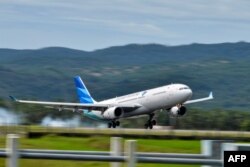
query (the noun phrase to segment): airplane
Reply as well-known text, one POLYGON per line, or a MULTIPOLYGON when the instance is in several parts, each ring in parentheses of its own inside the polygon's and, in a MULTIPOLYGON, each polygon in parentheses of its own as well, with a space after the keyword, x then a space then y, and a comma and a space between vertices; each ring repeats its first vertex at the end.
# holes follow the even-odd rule
POLYGON ((213 99, 213 95, 211 91, 208 97, 192 100, 189 99, 192 97, 192 91, 187 85, 181 84, 172 84, 159 87, 134 93, 101 101, 99 102, 95 101, 92 97, 80 76, 76 76, 74 79, 76 90, 80 103, 57 102, 41 101, 37 101, 19 100, 12 96, 9 97, 14 101, 19 103, 23 103, 43 105, 47 107, 54 108, 58 109, 60 111, 65 110, 69 110, 80 113, 87 117, 97 121, 103 121, 107 123, 109 128, 115 128, 120 125, 120 119, 124 118, 135 117, 143 115, 148 115, 149 117, 148 121, 145 123, 144 127, 147 129, 152 129, 155 124, 156 126, 156 120, 153 119, 155 112, 163 109, 168 111, 172 117, 177 117, 182 116, 186 113, 187 109, 184 105, 194 103, 205 101, 213 99))

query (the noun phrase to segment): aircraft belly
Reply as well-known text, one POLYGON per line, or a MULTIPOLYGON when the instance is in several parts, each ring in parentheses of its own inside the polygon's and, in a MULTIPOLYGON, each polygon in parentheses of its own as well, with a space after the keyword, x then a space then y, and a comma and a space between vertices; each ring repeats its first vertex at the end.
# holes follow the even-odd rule
POLYGON ((164 94, 162 95, 154 96, 149 99, 151 100, 146 100, 142 102, 142 105, 151 110, 154 111, 158 109, 164 108, 166 106, 171 105, 171 101, 169 101, 168 97, 164 94))
POLYGON ((152 111, 159 110, 157 109, 169 108, 175 106, 177 104, 181 104, 187 99, 183 99, 182 95, 180 94, 164 93, 166 94, 157 95, 150 97, 150 100, 149 100, 146 98, 142 100, 140 104, 146 108, 152 111))
POLYGON ((131 112, 126 112, 128 113, 125 112, 122 117, 124 118, 127 117, 135 116, 139 115, 148 114, 152 112, 153 112, 153 111, 143 106, 144 107, 141 107, 131 112))

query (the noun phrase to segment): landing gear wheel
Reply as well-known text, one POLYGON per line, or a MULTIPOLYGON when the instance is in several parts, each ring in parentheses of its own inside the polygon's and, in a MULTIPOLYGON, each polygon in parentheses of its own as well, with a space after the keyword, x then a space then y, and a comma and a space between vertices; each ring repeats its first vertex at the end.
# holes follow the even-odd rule
POLYGON ((153 127, 152 123, 150 124, 149 125, 149 129, 152 129, 153 127))
POLYGON ((108 123, 108 128, 111 128, 112 127, 112 123, 108 123))
POLYGON ((152 114, 149 114, 149 119, 145 125, 144 124, 145 129, 152 129, 155 124, 156 126, 156 120, 152 120, 155 114, 154 113, 150 113, 152 114))
POLYGON ((120 122, 118 121, 115 122, 116 126, 120 126, 120 122))
POLYGON ((118 121, 113 121, 108 123, 108 128, 117 128, 115 127, 120 125, 120 122, 118 121))

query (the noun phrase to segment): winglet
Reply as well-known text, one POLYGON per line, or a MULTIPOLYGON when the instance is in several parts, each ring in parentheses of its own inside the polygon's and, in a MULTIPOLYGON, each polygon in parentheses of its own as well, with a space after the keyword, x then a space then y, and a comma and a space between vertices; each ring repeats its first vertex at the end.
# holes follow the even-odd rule
POLYGON ((9 96, 11 100, 15 102, 18 101, 17 98, 16 98, 13 96, 9 96))
POLYGON ((214 97, 213 96, 213 92, 211 91, 209 95, 209 98, 213 99, 214 97))
POLYGON ((213 94, 213 92, 210 92, 208 97, 198 99, 190 100, 189 100, 182 104, 188 104, 200 102, 214 99, 213 94))

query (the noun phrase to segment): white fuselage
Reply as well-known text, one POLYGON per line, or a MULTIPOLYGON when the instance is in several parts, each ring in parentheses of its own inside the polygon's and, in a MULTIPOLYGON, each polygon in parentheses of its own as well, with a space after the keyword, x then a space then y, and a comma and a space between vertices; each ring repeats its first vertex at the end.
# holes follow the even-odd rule
MULTIPOLYGON (((183 103, 191 98, 192 94, 192 90, 187 86, 183 84, 170 84, 172 85, 168 85, 156 88, 143 91, 130 94, 106 100, 96 103, 99 104, 132 104, 136 104, 142 106, 137 109, 130 112, 125 112, 122 116, 121 118, 134 116, 146 114, 150 114, 156 110, 163 109, 169 109, 174 106, 183 104, 183 103)), ((91 118, 103 120, 106 120, 100 111, 92 111, 91 115, 88 114, 88 112, 84 112, 84 116, 85 115, 91 118)))

